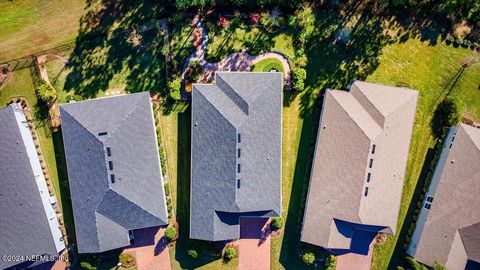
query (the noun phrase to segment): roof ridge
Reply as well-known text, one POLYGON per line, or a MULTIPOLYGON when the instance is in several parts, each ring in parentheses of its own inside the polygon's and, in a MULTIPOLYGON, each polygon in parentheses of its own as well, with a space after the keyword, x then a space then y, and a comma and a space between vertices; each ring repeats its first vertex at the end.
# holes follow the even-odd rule
MULTIPOLYGON (((112 192, 116 194, 125 200, 134 205, 135 205, 156 219, 162 221, 160 218, 153 214, 149 211, 145 209, 141 206, 130 200, 121 194, 110 188, 109 188, 107 192, 106 192, 102 198, 102 199, 99 204, 104 201, 105 197, 106 194, 111 191, 112 192)), ((94 209, 97 210, 97 208, 94 209)), ((165 222, 167 222, 167 221, 163 221, 165 222)), ((115 222, 115 223, 119 224, 116 222, 115 222)), ((96 210, 95 212, 97 212, 96 210)), ((127 227, 126 229, 128 229, 127 227)))
POLYGON ((79 126, 90 134, 99 142, 103 145, 104 145, 102 141, 97 138, 98 137, 94 135, 96 134, 94 134, 83 125, 72 115, 66 110, 63 108, 62 107, 63 112, 64 112, 70 116, 78 125, 79 123, 79 126))
POLYGON ((139 106, 138 106, 139 104, 142 100, 142 98, 138 98, 135 102, 130 111, 121 118, 122 119, 117 122, 118 123, 116 127, 111 131, 111 134, 113 134, 121 127, 123 122, 130 117, 133 113, 133 112, 137 110, 139 106))
MULTIPOLYGON (((226 117, 225 116, 222 112, 218 110, 217 106, 210 101, 202 92, 197 90, 196 92, 198 92, 214 109, 216 111, 232 126, 237 130, 237 126, 236 126, 226 117)), ((240 127, 240 124, 239 125, 240 127)))
MULTIPOLYGON (((476 132, 471 130, 475 130, 476 128, 472 126, 464 124, 460 124, 460 126, 463 130, 473 145, 477 148, 477 152, 480 152, 480 146, 479 141, 480 143, 480 137, 477 142, 473 137, 478 134, 471 134, 476 132)), ((479 130, 479 136, 480 134, 480 128, 479 130)))
MULTIPOLYGON (((342 103, 338 101, 334 94, 332 95, 333 100, 336 102, 349 117, 360 129, 361 131, 368 139, 373 140, 373 138, 370 138, 370 137, 360 125, 352 116, 342 103)), ((368 112, 361 104, 349 91, 337 90, 331 90, 333 91, 337 91, 344 92, 352 97, 354 101, 358 103, 362 109, 368 116, 378 127, 380 130, 384 130, 383 129, 372 117, 368 112)))
POLYGON ((216 80, 216 87, 220 89, 222 93, 226 96, 243 112, 247 115, 249 115, 249 105, 247 101, 236 91, 232 88, 228 82, 220 75, 215 77, 217 78, 218 76, 218 80, 216 80))

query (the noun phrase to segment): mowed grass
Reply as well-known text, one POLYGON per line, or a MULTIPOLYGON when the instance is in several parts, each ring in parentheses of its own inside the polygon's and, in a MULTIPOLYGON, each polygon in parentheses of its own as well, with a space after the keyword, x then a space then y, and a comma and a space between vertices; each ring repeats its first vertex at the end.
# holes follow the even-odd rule
POLYGON ((268 58, 258 62, 258 63, 251 67, 251 70, 257 72, 270 72, 271 70, 275 70, 279 72, 283 72, 284 70, 282 63, 277 59, 273 58, 268 58))
POLYGON ((180 105, 167 115, 162 115, 160 120, 167 158, 167 170, 175 207, 176 218, 180 228, 179 230, 180 236, 175 245, 169 248, 170 256, 173 269, 211 269, 215 270, 226 269, 238 269, 238 259, 234 259, 226 264, 219 255, 212 254, 210 245, 205 241, 188 240, 189 232, 189 203, 190 161, 190 110, 184 105, 180 105), (187 253, 190 248, 196 249, 200 256, 196 259, 190 258, 187 253))
POLYGON ((246 27, 244 28, 238 27, 234 29, 228 29, 214 33, 212 33, 213 28, 205 27, 210 38, 206 51, 206 59, 210 62, 217 62, 228 56, 229 54, 242 51, 244 49, 248 48, 248 52, 253 55, 258 55, 258 54, 270 51, 275 51, 283 54, 287 57, 290 58, 294 56, 293 40, 292 34, 286 30, 278 33, 271 34, 260 28, 251 27, 251 28, 246 27))
POLYGON ((73 42, 78 33, 79 23, 80 19, 84 12, 84 8, 86 4, 85 0, 58 0, 54 1, 42 0, 16 0, 14 1, 0 1, 0 62, 6 61, 16 58, 26 56, 61 45, 68 43, 73 42))
MULTIPOLYGON (((391 237, 382 245, 377 246, 374 253, 372 269, 395 269, 395 267, 405 255, 402 251, 397 251, 392 259, 392 254, 396 245, 401 245, 396 248, 402 250, 405 234, 398 239, 402 226, 409 226, 412 220, 405 221, 406 214, 416 186, 419 178, 428 150, 433 148, 436 142, 431 125, 433 115, 437 105, 447 94, 451 80, 459 70, 464 60, 470 58, 475 54, 471 50, 449 46, 440 41, 436 46, 431 46, 417 39, 410 39, 403 43, 397 43, 385 47, 380 58, 380 66, 366 80, 390 85, 405 84, 411 88, 419 91, 419 99, 403 192, 397 232, 395 236, 391 237)), ((466 69, 450 92, 451 95, 457 97, 463 112, 468 112, 480 120, 480 64, 466 69)))

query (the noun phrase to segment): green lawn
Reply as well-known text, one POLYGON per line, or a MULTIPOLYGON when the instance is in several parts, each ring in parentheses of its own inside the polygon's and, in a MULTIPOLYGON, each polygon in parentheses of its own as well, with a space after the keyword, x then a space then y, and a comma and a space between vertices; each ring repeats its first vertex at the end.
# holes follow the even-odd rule
POLYGON ((205 27, 210 38, 205 57, 208 62, 216 62, 220 61, 228 55, 235 52, 238 52, 248 47, 250 54, 257 55, 264 52, 271 51, 276 51, 281 53, 288 57, 294 57, 293 40, 292 34, 287 30, 282 31, 271 34, 262 28, 252 27, 237 27, 233 29, 227 28, 220 30, 211 24, 207 23, 205 27))
POLYGON ((176 208, 176 217, 180 227, 179 231, 180 237, 174 246, 169 248, 173 269, 226 269, 238 269, 238 259, 225 263, 206 241, 188 240, 189 230, 189 218, 190 166, 190 110, 183 105, 178 105, 170 114, 161 116, 161 123, 166 151, 169 176, 169 180, 171 184, 172 193, 176 208), (199 254, 199 258, 193 259, 187 255, 187 251, 192 248, 196 249, 199 254))
MULTIPOLYGON (((437 105, 445 96, 448 91, 446 87, 460 68, 462 62, 474 54, 471 50, 449 46, 444 43, 440 42, 435 46, 431 46, 417 39, 410 39, 404 43, 395 43, 384 48, 379 67, 366 79, 369 81, 395 85, 399 83, 403 83, 414 89, 418 90, 420 94, 405 182, 400 213, 398 232, 402 232, 402 236, 397 243, 398 234, 394 237, 389 237, 388 241, 375 249, 373 269, 384 269, 388 267, 394 269, 394 267, 405 254, 400 250, 403 246, 405 235, 403 234, 413 220, 408 220, 404 223, 407 211, 418 181, 425 181, 425 179, 419 179, 424 163, 429 166, 430 159, 425 163, 428 150, 433 149, 437 140, 433 133, 431 125, 433 114, 437 105), (395 244, 397 248, 392 259, 395 244), (400 229, 405 224, 404 230, 400 229)), ((467 68, 451 91, 451 94, 459 98, 463 111, 468 112, 480 120, 480 65, 467 68)))
POLYGON ((74 41, 78 33, 80 19, 84 12, 84 8, 86 4, 85 0, 59 0, 55 1, 41 0, 18 0, 14 1, 0 1, 0 37, 0 62, 33 54, 48 49, 74 41))
POLYGON ((268 58, 258 62, 258 63, 251 67, 251 71, 260 72, 269 72, 272 70, 274 70, 278 72, 283 72, 284 70, 282 63, 277 59, 273 58, 268 58))

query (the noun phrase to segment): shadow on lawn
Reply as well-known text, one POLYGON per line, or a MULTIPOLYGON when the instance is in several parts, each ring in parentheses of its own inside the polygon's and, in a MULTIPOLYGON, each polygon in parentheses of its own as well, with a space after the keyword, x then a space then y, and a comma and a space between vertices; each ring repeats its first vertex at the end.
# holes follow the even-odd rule
POLYGON ((191 147, 190 143, 191 139, 190 135, 191 125, 191 108, 189 107, 178 115, 178 152, 177 183, 177 194, 176 203, 177 207, 176 218, 179 225, 179 238, 176 242, 175 249, 175 260, 178 261, 182 269, 194 269, 211 262, 220 259, 220 253, 215 247, 204 241, 189 239, 190 186, 190 163, 191 147), (193 249, 197 251, 199 256, 195 260, 188 255, 188 249, 193 249))
POLYGON ((164 35, 155 27, 140 33, 141 39, 141 44, 137 46, 132 45, 128 40, 134 27, 139 32, 141 27, 157 20, 162 11, 161 2, 151 1, 116 1, 112 0, 96 1, 87 1, 86 14, 81 18, 79 33, 68 64, 72 70, 67 77, 65 85, 65 91, 73 90, 79 95, 89 98, 94 97, 100 92, 116 86, 123 88, 128 92, 152 91, 165 95, 165 61, 162 52, 164 35))
MULTIPOLYGON (((300 115, 303 119, 303 125, 299 145, 287 218, 280 256, 280 262, 285 269, 297 269, 306 268, 299 259, 301 251, 305 249, 313 250, 320 258, 325 254, 322 249, 299 242, 312 163, 322 102, 322 94, 326 88, 346 89, 352 80, 363 80, 375 70, 379 64, 379 57, 384 46, 393 41, 386 37, 381 26, 381 19, 371 16, 370 6, 365 7, 361 10, 356 10, 357 6, 352 6, 352 10, 346 10, 343 17, 338 11, 333 9, 316 11, 316 28, 324 30, 314 34, 305 45, 309 61, 307 68, 306 90, 299 96, 301 103, 300 115), (348 17, 360 13, 360 17, 353 27, 349 41, 345 43, 335 43, 336 36, 350 18, 348 17)), ((295 93, 285 95, 284 106, 289 106, 290 101, 294 98, 295 93)))

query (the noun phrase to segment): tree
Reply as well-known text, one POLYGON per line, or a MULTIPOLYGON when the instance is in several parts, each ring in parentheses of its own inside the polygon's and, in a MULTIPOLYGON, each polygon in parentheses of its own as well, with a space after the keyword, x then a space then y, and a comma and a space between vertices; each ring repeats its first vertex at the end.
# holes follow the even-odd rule
POLYGON ((440 125, 442 126, 449 127, 453 127, 457 125, 460 121, 461 115, 455 99, 451 97, 448 97, 443 100, 438 109, 441 116, 441 121, 440 125))
POLYGON ((180 92, 181 84, 181 77, 175 77, 174 79, 168 82, 169 92, 170 97, 174 100, 180 100, 181 98, 181 90, 180 92))
POLYGON ((196 250, 192 249, 190 249, 189 251, 188 249, 188 254, 190 257, 195 259, 198 258, 198 254, 196 250))
POLYGON ((177 232, 175 228, 174 227, 170 227, 165 230, 165 237, 166 237, 168 241, 172 241, 176 236, 177 232))
POLYGON ((230 246, 226 248, 224 255, 224 259, 227 261, 229 261, 237 256, 237 253, 234 247, 230 246))
POLYGON ((276 231, 282 228, 284 224, 284 221, 282 217, 275 217, 277 218, 273 218, 270 224, 270 228, 274 231, 276 231))
POLYGON ((302 256, 302 260, 304 264, 309 265, 313 265, 315 261, 315 255, 314 253, 309 251, 305 251, 302 256))
POLYGON ((49 83, 43 80, 41 80, 36 90, 36 95, 37 93, 38 98, 45 102, 48 102, 53 100, 57 97, 57 93, 54 87, 49 83))

